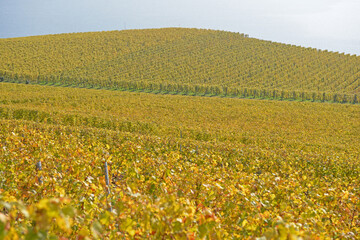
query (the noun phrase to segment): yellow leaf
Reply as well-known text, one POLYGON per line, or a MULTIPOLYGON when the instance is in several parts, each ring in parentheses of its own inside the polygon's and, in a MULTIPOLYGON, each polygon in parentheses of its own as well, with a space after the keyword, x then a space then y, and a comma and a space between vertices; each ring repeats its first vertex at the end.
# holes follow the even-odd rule
POLYGON ((90 235, 90 231, 86 228, 85 227, 83 228, 79 231, 79 235, 82 236, 89 236, 90 235))
POLYGON ((245 227, 248 223, 247 219, 246 221, 245 219, 242 223, 242 227, 245 227))
POLYGON ((56 193, 57 191, 60 195, 60 197, 64 197, 65 195, 65 189, 64 189, 60 187, 56 187, 56 193))

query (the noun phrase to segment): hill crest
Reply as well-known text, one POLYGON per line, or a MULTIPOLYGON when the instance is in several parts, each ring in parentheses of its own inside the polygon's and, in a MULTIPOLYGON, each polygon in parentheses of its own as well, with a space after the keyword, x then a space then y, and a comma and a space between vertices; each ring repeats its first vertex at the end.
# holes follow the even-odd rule
POLYGON ((176 92, 191 94, 227 95, 231 96, 248 97, 335 101, 353 101, 355 94, 360 93, 360 56, 333 52, 250 38, 246 34, 215 30, 176 28, 160 29, 132 30, 60 34, 7 39, 0 39, 0 76, 7 81, 73 85, 78 86, 176 92))

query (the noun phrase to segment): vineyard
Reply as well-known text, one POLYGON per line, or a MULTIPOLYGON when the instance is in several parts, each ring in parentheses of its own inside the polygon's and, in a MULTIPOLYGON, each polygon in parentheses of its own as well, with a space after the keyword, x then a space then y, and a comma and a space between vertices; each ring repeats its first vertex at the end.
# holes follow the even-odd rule
POLYGON ((131 30, 119 31, 61 34, 8 39, 0 39, 0 81, 36 83, 40 84, 143 91, 161 92, 165 93, 208 96, 220 96, 248 98, 353 103, 359 103, 358 95, 360 91, 360 56, 325 51, 283 44, 251 38, 244 34, 220 31, 197 29, 168 28, 168 29, 131 30))
POLYGON ((0 239, 256 239, 357 239, 360 234, 360 120, 360 105, 307 102, 293 102, 223 98, 210 98, 73 88, 6 83, 0 83, 0 239))

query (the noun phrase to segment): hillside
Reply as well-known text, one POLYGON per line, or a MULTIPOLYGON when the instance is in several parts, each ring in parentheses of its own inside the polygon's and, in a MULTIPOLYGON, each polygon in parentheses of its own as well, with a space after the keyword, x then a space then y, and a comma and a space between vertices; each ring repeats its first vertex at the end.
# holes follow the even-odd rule
POLYGON ((269 101, 257 101, 245 99, 189 97, 141 93, 4 83, 0 83, 0 235, 12 240, 26 235, 26 239, 250 239, 256 238, 269 239, 355 239, 360 233, 360 197, 359 180, 360 118, 359 105, 269 101), (104 162, 107 162, 110 181, 107 186, 104 174, 104 162), (37 167, 40 161, 42 168, 37 167))
POLYGON ((196 95, 219 95, 243 97, 344 102, 357 103, 360 90, 360 57, 277 43, 248 37, 244 34, 210 30, 170 28, 166 29, 133 30, 63 34, 6 39, 0 39, 0 76, 4 81, 70 85, 85 87, 96 87, 155 91, 196 95))

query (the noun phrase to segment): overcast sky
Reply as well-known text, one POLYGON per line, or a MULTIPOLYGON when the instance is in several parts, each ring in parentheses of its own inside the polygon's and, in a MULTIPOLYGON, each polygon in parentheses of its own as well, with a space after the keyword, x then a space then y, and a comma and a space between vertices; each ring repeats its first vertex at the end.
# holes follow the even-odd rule
POLYGON ((131 29, 174 27, 188 27, 214 29, 245 33, 257 38, 292 44, 360 55, 360 0, 0 0, 0 38, 4 38, 46 34, 76 32, 131 29))

